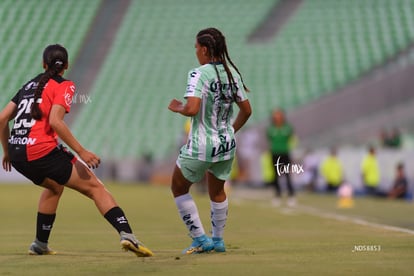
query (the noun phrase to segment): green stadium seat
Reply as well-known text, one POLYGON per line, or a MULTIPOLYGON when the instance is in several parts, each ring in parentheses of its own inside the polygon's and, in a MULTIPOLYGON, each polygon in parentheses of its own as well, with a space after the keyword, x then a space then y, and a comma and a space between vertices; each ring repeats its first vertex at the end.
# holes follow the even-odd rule
MULTIPOLYGON (((253 92, 249 95, 254 108, 252 123, 268 118, 270 110, 277 106, 288 109, 303 105, 322 97, 353 81, 414 43, 414 0, 355 0, 333 1, 319 0, 305 1, 285 24, 274 38, 263 44, 252 44, 247 42, 247 38, 264 19, 277 1, 272 0, 252 1, 210 0, 208 4, 195 1, 178 0, 174 1, 153 0, 149 1, 132 1, 104 63, 90 92, 93 101, 81 109, 73 126, 74 134, 92 151, 103 152, 113 158, 135 158, 149 151, 159 158, 177 150, 177 142, 183 131, 184 118, 168 111, 167 106, 171 98, 182 98, 185 88, 187 71, 191 68, 198 66, 193 47, 196 32, 202 28, 213 26, 218 27, 227 35, 230 55, 243 73, 246 83, 253 92)), ((0 3, 1 40, 6 42, 0 53, 0 84, 7 97, 0 97, 0 102, 3 106, 25 80, 39 71, 40 52, 47 43, 59 42, 67 46, 72 57, 76 56, 100 2, 99 0, 74 2, 68 1, 21 1, 5 0, 0 3), (24 68, 16 73, 15 65, 24 63, 24 68), (47 8, 50 15, 45 18, 43 13, 47 8)), ((414 61, 414 55, 411 51, 410 61, 400 61, 402 65, 414 61)))
POLYGON ((0 99, 0 106, 3 107, 24 83, 42 71, 41 65, 42 51, 48 44, 57 43, 63 44, 69 51, 71 61, 76 57, 82 42, 94 17, 96 11, 100 3, 100 0, 76 1, 56 0, 26 1, 2 0, 0 3, 0 25, 1 27, 0 36, 2 43, 0 51, 0 89, 2 92, 0 99))
MULTIPOLYGON (((254 62, 254 55, 261 52, 252 50, 250 54, 246 45, 246 38, 274 4, 273 0, 262 1, 258 3, 246 0, 240 1, 235 10, 233 1, 212 0, 208 5, 180 0, 171 2, 159 0, 153 1, 132 1, 112 48, 91 91, 91 97, 97 99, 81 111, 73 127, 75 134, 92 150, 101 152, 103 145, 113 158, 137 157, 149 151, 158 157, 177 150, 177 142, 183 131, 184 118, 167 110, 168 103, 173 98, 182 98, 185 88, 188 70, 199 65, 195 56, 194 44, 196 32, 201 29, 213 25, 221 29, 227 34, 230 53, 236 64, 242 64, 241 60, 245 59, 254 62), (87 127, 91 112, 100 119, 99 129, 87 127)), ((255 67, 262 74, 254 73, 259 77, 267 72, 265 68, 255 67)), ((240 65, 242 72, 250 70, 240 65)), ((263 55, 263 63, 268 56, 263 55)))

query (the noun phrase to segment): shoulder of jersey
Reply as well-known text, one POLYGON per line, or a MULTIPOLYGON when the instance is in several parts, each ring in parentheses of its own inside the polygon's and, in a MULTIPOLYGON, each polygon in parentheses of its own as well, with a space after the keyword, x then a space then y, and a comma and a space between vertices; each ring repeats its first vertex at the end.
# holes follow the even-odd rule
POLYGON ((215 69, 212 69, 210 64, 205 64, 200 66, 196 68, 195 67, 192 71, 191 69, 191 72, 201 75, 203 75, 203 73, 205 73, 212 72, 210 71, 215 69))
POLYGON ((190 74, 192 72, 201 72, 202 70, 202 66, 197 67, 193 68, 190 70, 190 74))
POLYGON ((59 75, 58 76, 54 76, 52 79, 58 83, 60 83, 58 84, 62 83, 66 81, 71 81, 69 80, 68 80, 59 75))
POLYGON ((37 83, 39 80, 42 74, 38 74, 38 75, 30 80, 24 84, 22 88, 25 90, 29 90, 35 88, 37 83))
POLYGON ((202 65, 195 69, 195 70, 204 71, 202 70, 207 70, 211 68, 211 64, 209 63, 202 65))

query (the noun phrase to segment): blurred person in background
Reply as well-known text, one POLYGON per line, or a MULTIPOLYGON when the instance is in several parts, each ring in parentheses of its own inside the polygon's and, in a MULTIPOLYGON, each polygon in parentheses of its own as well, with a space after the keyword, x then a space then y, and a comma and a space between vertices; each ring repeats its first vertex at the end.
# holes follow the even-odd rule
POLYGON ((394 127, 391 132, 388 141, 388 147, 392 148, 397 149, 401 148, 402 144, 401 132, 400 131, 397 127, 394 127))
POLYGON ((330 149, 330 153, 329 156, 325 158, 321 165, 321 174, 323 177, 325 181, 326 187, 326 191, 329 192, 336 192, 338 188, 341 184, 343 181, 343 167, 341 162, 337 156, 337 150, 334 146, 330 149))
POLYGON ((408 189, 408 181, 405 172, 403 163, 398 163, 396 167, 396 174, 392 189, 387 194, 388 198, 393 199, 404 199, 407 197, 408 189))
POLYGON ((376 150, 374 146, 369 146, 368 152, 364 157, 361 164, 361 171, 362 179, 366 194, 373 196, 378 195, 378 187, 380 183, 380 171, 378 161, 376 154, 376 150))
POLYGON ((138 180, 143 182, 147 182, 151 181, 151 179, 153 171, 153 162, 154 164, 153 155, 149 152, 142 155, 138 163, 137 170, 137 176, 138 180))
POLYGON ((401 132, 400 131, 397 127, 394 127, 390 132, 385 129, 380 130, 380 135, 381 143, 384 148, 397 149, 401 148, 402 144, 401 132))
POLYGON ((272 201, 273 206, 279 206, 281 203, 280 199, 281 197, 280 176, 285 176, 288 192, 288 206, 294 206, 296 202, 295 199, 295 192, 289 171, 280 170, 283 168, 287 168, 291 163, 290 152, 294 138, 294 128, 287 122, 284 111, 278 108, 271 113, 271 123, 266 132, 272 158, 274 172, 274 178, 271 183, 275 190, 275 197, 272 201))
POLYGON ((238 137, 240 137, 237 142, 238 144, 237 152, 236 153, 238 158, 239 164, 239 182, 243 182, 256 187, 263 185, 261 178, 261 166, 260 162, 261 146, 264 147, 260 136, 260 132, 254 129, 247 129, 238 137))
POLYGON ((317 188, 317 184, 319 176, 319 169, 320 159, 316 153, 311 148, 307 148, 309 149, 306 149, 304 157, 302 159, 303 167, 304 171, 302 174, 302 182, 305 187, 308 191, 315 191, 317 188))

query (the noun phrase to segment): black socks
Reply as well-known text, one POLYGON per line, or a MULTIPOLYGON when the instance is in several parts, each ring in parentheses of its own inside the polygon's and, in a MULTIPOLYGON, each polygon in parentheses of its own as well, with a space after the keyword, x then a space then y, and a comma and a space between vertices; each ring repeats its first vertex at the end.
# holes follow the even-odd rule
MULTIPOLYGON (((44 214, 37 212, 37 218, 36 239, 39 241, 47 244, 53 225, 55 220, 56 214, 44 214)), ((123 231, 126 233, 133 233, 123 211, 120 207, 114 207, 107 212, 104 216, 109 223, 119 232, 123 231)))
POLYGON ((126 218, 124 213, 120 207, 115 207, 111 209, 103 216, 107 219, 107 221, 119 232, 124 231, 126 233, 132 233, 132 231, 129 224, 127 219, 126 218))
POLYGON ((37 215, 37 223, 36 236, 37 240, 41 242, 48 243, 49 236, 53 226, 53 224, 55 220, 56 214, 43 214, 38 212, 37 215))

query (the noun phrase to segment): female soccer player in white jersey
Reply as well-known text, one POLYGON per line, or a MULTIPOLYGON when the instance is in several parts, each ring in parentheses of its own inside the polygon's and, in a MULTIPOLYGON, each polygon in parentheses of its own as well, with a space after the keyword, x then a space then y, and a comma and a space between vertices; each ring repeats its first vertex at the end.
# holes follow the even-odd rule
POLYGON ((88 167, 97 168, 101 160, 98 156, 84 148, 73 135, 63 120, 66 113, 69 113, 75 91, 75 84, 71 81, 64 79, 63 75, 68 66, 68 51, 62 46, 57 44, 47 46, 43 53, 43 66, 45 71, 24 85, 0 113, 0 141, 2 145, 4 155, 2 161, 3 168, 7 171, 11 171, 12 167, 36 184, 44 188, 39 201, 37 219, 36 238, 29 248, 29 253, 33 255, 49 255, 57 253, 48 247, 48 241, 54 222, 59 201, 65 187, 71 188, 92 199, 100 212, 105 218, 120 234, 122 247, 133 252, 140 257, 153 256, 152 252, 138 241, 132 232, 130 225, 123 211, 109 192, 88 167), (58 137, 77 153, 80 158, 88 165, 86 166, 64 147, 58 143, 58 137), (10 133, 8 122, 14 118, 13 128, 10 133))
POLYGON ((192 244, 182 252, 186 254, 199 253, 211 251, 225 252, 225 245, 223 239, 223 233, 228 211, 228 203, 224 188, 225 181, 229 176, 236 148, 235 134, 246 122, 251 114, 251 108, 245 92, 248 91, 243 82, 240 72, 231 60, 228 53, 225 38, 221 32, 214 28, 206 28, 197 34, 195 46, 197 58, 201 66, 189 71, 186 94, 185 92, 186 103, 173 99, 168 106, 170 110, 191 118, 191 127, 186 144, 181 149, 172 178, 172 192, 181 218, 187 227, 193 240, 192 244), (194 183, 199 182, 207 171, 208 190, 211 202, 211 212, 212 238, 208 237, 205 233, 196 205, 189 192, 190 186, 194 183), (239 111, 235 121, 231 123, 233 111, 232 103, 238 104, 239 111))

